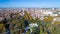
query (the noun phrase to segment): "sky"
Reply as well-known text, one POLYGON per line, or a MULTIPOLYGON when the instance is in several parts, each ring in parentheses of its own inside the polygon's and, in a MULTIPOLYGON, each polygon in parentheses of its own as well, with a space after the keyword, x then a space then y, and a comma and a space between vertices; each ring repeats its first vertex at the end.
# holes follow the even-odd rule
POLYGON ((46 7, 50 8, 50 7, 54 8, 58 7, 59 9, 60 5, 60 0, 0 0, 0 7, 38 7, 42 8, 46 7))

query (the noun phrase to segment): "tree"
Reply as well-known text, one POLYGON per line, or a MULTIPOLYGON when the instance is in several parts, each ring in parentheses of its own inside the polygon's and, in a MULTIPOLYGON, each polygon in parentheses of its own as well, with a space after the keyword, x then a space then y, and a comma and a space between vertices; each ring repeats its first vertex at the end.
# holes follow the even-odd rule
POLYGON ((53 17, 51 16, 46 16, 48 17, 44 17, 44 21, 47 23, 48 23, 53 21, 53 17))
POLYGON ((26 34, 30 34, 30 30, 29 28, 27 33, 26 31, 26 34))
POLYGON ((5 25, 2 23, 0 23, 0 33, 6 32, 5 25))
POLYGON ((54 26, 51 33, 54 34, 60 34, 60 26, 58 26, 54 25, 54 26))
POLYGON ((24 19, 27 20, 32 21, 33 19, 31 15, 26 11, 25 10, 24 19))
POLYGON ((10 27, 9 20, 7 18, 5 18, 2 21, 4 25, 7 33, 8 32, 8 34, 10 34, 10 28, 9 27, 10 27), (8 31, 9 31, 9 32, 8 31))

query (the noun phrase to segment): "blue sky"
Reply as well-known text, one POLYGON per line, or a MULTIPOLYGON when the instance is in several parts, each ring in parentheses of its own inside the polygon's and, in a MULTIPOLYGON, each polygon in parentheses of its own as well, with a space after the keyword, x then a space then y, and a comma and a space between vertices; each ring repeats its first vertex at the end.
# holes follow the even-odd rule
POLYGON ((49 7, 60 7, 60 0, 0 0, 0 7, 42 7, 40 8, 49 7))

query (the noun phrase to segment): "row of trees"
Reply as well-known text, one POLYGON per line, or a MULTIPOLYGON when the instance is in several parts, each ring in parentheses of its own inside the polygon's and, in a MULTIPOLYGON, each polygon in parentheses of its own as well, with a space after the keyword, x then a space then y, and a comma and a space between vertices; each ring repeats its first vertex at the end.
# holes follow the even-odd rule
MULTIPOLYGON (((21 34, 25 32, 25 29, 24 28, 26 28, 27 26, 29 26, 30 23, 37 23, 38 24, 38 29, 39 29, 39 31, 38 30, 36 30, 36 28, 33 28, 34 29, 33 34, 43 34, 44 33, 44 34, 60 34, 59 32, 60 32, 60 29, 59 26, 56 26, 51 23, 53 19, 53 17, 49 16, 48 17, 44 17, 44 20, 41 20, 39 18, 35 18, 33 19, 32 16, 29 13, 25 11, 25 13, 24 16, 21 16, 19 13, 15 13, 14 15, 13 13, 10 14, 10 19, 7 20, 7 18, 5 18, 3 21, 0 22, 0 31, 2 33, 2 32, 10 31, 11 32, 11 34, 21 34), (17 30, 17 29, 20 29, 20 31, 17 30), (16 31, 15 30, 16 30, 16 31), (15 31, 15 32, 14 32, 15 31)), ((26 32, 26 34, 30 34, 30 30, 28 30, 28 32, 26 32)), ((10 34, 9 32, 8 34, 10 34)))

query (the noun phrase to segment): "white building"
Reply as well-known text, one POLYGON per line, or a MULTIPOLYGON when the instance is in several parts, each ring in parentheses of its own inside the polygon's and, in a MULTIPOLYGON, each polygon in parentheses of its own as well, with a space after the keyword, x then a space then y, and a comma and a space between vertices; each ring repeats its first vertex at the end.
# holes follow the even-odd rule
POLYGON ((52 17, 57 16, 58 16, 58 14, 50 14, 50 16, 54 16, 52 17))
POLYGON ((29 23, 30 31, 31 33, 32 31, 33 26, 34 27, 38 27, 38 24, 36 23, 31 23, 30 25, 29 23))
POLYGON ((54 13, 50 11, 45 11, 41 13, 45 15, 43 16, 47 16, 54 13))
POLYGON ((38 27, 37 23, 32 23, 28 25, 31 27, 38 27))
POLYGON ((56 17, 52 20, 55 21, 60 21, 60 17, 56 17))

